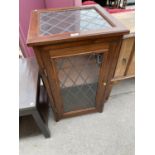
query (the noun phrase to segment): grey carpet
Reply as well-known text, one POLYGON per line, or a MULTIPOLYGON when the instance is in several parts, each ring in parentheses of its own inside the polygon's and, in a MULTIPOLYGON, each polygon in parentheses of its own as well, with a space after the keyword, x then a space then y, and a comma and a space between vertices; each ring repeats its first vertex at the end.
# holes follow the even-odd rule
POLYGON ((134 100, 135 96, 134 89, 134 79, 129 79, 131 80, 126 80, 115 85, 108 101, 106 102, 103 113, 97 113, 80 116, 66 119, 64 119, 56 123, 53 119, 52 112, 49 121, 49 126, 51 133, 51 139, 45 139, 36 126, 31 118, 25 118, 21 121, 20 130, 20 136, 19 151, 20 155, 134 155, 134 100))

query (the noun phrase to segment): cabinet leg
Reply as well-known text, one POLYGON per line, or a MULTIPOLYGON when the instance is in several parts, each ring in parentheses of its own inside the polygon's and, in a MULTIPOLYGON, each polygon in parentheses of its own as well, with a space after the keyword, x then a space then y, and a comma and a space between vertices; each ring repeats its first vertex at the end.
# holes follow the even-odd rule
POLYGON ((102 107, 97 111, 101 113, 103 112, 103 107, 102 107))
POLYGON ((42 132, 46 138, 50 137, 50 132, 47 126, 43 120, 39 112, 37 110, 35 111, 34 111, 32 115, 35 121, 42 132))
POLYGON ((109 97, 112 90, 113 83, 112 85, 111 83, 105 94, 105 98, 104 99, 105 101, 108 100, 109 97))

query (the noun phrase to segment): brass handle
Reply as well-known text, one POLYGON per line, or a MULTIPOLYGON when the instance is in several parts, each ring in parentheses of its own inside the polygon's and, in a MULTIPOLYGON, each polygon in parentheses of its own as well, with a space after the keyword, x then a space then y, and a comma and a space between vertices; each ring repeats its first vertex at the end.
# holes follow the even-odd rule
POLYGON ((103 82, 103 85, 106 86, 108 84, 105 82, 103 82))

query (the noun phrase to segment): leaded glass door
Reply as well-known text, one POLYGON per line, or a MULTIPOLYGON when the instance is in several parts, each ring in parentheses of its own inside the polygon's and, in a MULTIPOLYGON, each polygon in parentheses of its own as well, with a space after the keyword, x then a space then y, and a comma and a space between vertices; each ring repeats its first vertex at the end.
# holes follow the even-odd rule
POLYGON ((100 76, 101 72, 103 77, 103 70, 105 65, 104 63, 106 60, 107 54, 102 52, 98 52, 100 53, 79 54, 81 55, 63 57, 54 59, 55 63, 54 63, 56 68, 58 80, 60 91, 59 91, 63 106, 63 113, 67 113, 79 111, 84 110, 82 111, 89 110, 97 110, 97 100, 100 101, 97 98, 100 87, 99 81, 103 81, 101 79, 101 74, 100 76))

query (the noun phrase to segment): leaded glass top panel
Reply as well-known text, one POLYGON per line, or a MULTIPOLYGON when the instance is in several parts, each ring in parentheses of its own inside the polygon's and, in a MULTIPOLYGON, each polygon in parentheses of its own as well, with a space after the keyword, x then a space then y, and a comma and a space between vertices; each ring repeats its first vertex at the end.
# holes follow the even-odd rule
POLYGON ((66 32, 71 33, 78 33, 87 31, 100 30, 106 29, 112 27, 95 9, 91 8, 89 9, 70 10, 61 11, 43 12, 40 13, 39 33, 44 36, 44 35, 48 35, 61 34, 66 32))

